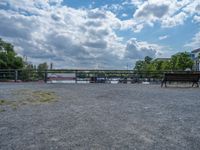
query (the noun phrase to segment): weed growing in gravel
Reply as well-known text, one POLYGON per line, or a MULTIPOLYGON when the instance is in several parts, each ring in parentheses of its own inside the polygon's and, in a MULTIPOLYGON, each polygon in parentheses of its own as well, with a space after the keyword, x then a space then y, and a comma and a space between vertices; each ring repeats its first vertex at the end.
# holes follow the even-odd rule
POLYGON ((12 109, 15 110, 17 110, 18 106, 16 103, 13 103, 12 105, 12 109))
POLYGON ((4 109, 0 109, 0 113, 1 112, 7 111, 4 109))
MULTIPOLYGON (((1 99, 0 100, 0 106, 3 106, 8 104, 7 100, 1 99)), ((4 112, 6 110, 4 109, 0 109, 0 112, 4 112)))
POLYGON ((0 99, 0 106, 8 105, 12 103, 11 102, 7 100, 3 99, 0 99))
POLYGON ((0 101, 0 105, 4 105, 6 102, 6 100, 2 100, 2 98, 0 101))

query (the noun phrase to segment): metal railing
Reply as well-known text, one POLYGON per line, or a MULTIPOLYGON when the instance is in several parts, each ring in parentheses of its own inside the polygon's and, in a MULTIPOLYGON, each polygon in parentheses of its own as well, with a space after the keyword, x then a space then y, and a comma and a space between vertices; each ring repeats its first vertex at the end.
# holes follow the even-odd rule
POLYGON ((116 81, 116 80, 120 83, 138 83, 143 81, 156 82, 160 82, 162 79, 164 74, 167 73, 172 72, 177 73, 197 73, 200 75, 200 71, 149 71, 143 72, 145 71, 125 70, 100 70, 92 69, 94 70, 88 69, 80 70, 74 69, 64 69, 46 70, 40 71, 42 70, 32 69, 29 70, 25 69, 20 69, 16 70, 8 69, 0 69, 0 81, 24 81, 22 82, 29 81, 42 81, 47 82, 53 80, 74 80, 76 84, 77 83, 81 81, 86 81, 92 83, 109 83, 112 81, 116 81))

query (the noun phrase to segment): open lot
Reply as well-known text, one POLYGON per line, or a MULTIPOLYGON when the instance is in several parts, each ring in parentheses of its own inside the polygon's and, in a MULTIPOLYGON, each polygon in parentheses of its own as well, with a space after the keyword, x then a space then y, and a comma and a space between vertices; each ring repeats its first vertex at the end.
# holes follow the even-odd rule
POLYGON ((28 149, 40 149, 44 150, 57 149, 121 149, 146 149, 150 150, 161 149, 193 149, 191 150, 200 149, 200 88, 178 88, 174 87, 168 88, 160 88, 160 85, 123 84, 54 84, 32 83, 0 83, 0 149, 4 150, 15 149, 19 150, 28 149))

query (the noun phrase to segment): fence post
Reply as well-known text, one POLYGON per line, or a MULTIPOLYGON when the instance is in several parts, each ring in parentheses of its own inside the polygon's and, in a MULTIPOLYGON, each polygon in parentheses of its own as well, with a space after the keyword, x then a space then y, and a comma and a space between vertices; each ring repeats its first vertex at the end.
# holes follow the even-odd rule
POLYGON ((77 70, 75 70, 75 83, 77 83, 77 70))
POLYGON ((18 78, 18 70, 15 70, 15 82, 17 82, 18 78))
POLYGON ((45 70, 44 75, 44 82, 47 83, 47 70, 45 70))

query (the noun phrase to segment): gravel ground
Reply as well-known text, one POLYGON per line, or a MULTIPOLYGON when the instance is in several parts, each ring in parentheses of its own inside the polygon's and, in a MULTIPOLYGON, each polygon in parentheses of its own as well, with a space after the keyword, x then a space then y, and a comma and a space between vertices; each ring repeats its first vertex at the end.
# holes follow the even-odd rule
POLYGON ((16 102, 27 98, 27 95, 20 91, 44 91, 56 93, 56 101, 52 101, 47 103, 38 103, 36 104, 28 103, 14 107, 11 105, 4 105, 3 102, 0 106, 0 150, 9 150, 13 149, 18 150, 35 150, 39 149, 43 150, 66 149, 81 149, 85 150, 96 149, 104 150, 117 149, 146 149, 150 150, 161 149, 182 149, 200 150, 200 88, 179 88, 175 87, 167 88, 160 88, 160 85, 121 84, 54 84, 32 83, 0 83, 0 99, 16 102))

